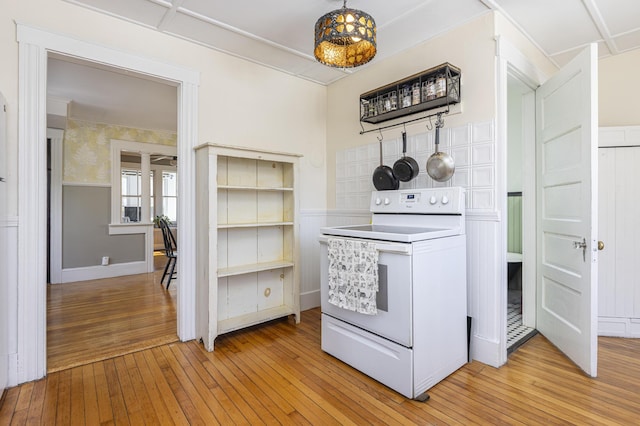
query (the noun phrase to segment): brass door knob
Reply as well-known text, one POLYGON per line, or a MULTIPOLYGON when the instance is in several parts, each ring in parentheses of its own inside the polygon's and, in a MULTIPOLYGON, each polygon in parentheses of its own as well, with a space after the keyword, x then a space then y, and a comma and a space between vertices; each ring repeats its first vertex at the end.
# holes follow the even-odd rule
POLYGON ((604 242, 602 241, 598 241, 598 250, 603 250, 604 248, 604 242))

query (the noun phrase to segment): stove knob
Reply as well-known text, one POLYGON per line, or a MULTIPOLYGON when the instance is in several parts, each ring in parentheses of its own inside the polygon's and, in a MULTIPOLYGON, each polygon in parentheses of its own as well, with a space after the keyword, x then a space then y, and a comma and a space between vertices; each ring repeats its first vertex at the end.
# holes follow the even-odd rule
POLYGON ((388 205, 390 204, 390 200, 389 198, 385 198, 384 201, 384 205, 388 205))
POLYGON ((375 204, 378 205, 380 205, 382 202, 381 198, 377 197, 375 200, 375 204))
POLYGON ((429 201, 432 205, 436 204, 437 200, 435 196, 431 196, 429 201))
POLYGON ((448 203, 449 201, 449 200, 447 196, 443 196, 441 202, 442 200, 442 204, 444 205, 448 203))

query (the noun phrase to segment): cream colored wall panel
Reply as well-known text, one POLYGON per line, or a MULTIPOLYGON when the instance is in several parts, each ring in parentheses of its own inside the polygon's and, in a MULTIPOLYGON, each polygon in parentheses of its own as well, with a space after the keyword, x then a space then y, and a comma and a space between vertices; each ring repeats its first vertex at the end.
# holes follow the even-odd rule
POLYGON ((218 185, 229 185, 228 180, 228 157, 217 157, 217 170, 216 177, 218 185))
POLYGON ((218 239, 218 244, 219 249, 217 251, 217 262, 218 268, 226 268, 230 266, 228 263, 228 249, 227 251, 228 243, 228 229, 219 229, 217 232, 218 239))
POLYGON ((228 292, 228 277, 218 278, 217 291, 217 320, 223 320, 229 318, 229 313, 228 309, 229 305, 228 292))
POLYGON ((278 222, 284 221, 284 214, 283 192, 270 192, 258 191, 257 196, 257 216, 255 221, 259 223, 278 222))
POLYGON ((284 259, 283 252, 283 226, 278 226, 276 227, 266 227, 257 229, 257 262, 260 263, 282 260, 284 259))
POLYGON ((258 304, 257 293, 258 278, 257 273, 252 273, 228 277, 227 296, 228 304, 227 308, 228 312, 228 318, 236 317, 256 312, 258 304))
POLYGON ((253 187, 257 186, 256 181, 257 177, 256 160, 248 160, 243 158, 229 157, 227 159, 227 181, 229 186, 240 186, 253 187))
POLYGON ((640 126, 640 118, 638 114, 640 110, 640 81, 637 77, 637 71, 640 67, 640 48, 631 51, 600 59, 598 65, 598 83, 599 87, 598 102, 599 126, 640 126))
POLYGON ((229 209, 228 202, 228 190, 224 189, 218 190, 217 201, 217 220, 218 224, 229 224, 229 218, 228 213, 229 209))
POLYGON ((256 168, 257 173, 256 182, 256 186, 270 188, 279 188, 283 187, 283 164, 277 162, 261 161, 257 161, 256 168))
POLYGON ((232 224, 242 224, 255 223, 257 222, 258 204, 256 191, 252 190, 229 190, 227 197, 227 223, 232 224))
POLYGON ((283 294, 283 282, 285 273, 283 269, 278 269, 276 270, 264 271, 258 273, 257 296, 257 309, 261 310, 279 307, 284 303, 283 294))
MULTIPOLYGON (((228 251, 228 267, 232 267, 242 265, 256 263, 257 261, 257 253, 256 248, 258 241, 258 236, 256 228, 252 227, 247 228, 233 228, 228 230, 227 253, 228 251)), ((225 248, 219 246, 219 250, 223 250, 225 248)))

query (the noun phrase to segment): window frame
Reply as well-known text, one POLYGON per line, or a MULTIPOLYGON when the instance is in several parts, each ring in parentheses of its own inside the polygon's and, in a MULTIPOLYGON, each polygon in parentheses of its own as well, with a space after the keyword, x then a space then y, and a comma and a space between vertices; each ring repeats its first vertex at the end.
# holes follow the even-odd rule
POLYGON ((111 139, 111 212, 109 228, 110 235, 118 234, 145 233, 148 226, 153 226, 153 222, 149 218, 151 217, 150 202, 151 191, 150 186, 151 163, 150 158, 152 154, 157 154, 171 156, 176 156, 177 150, 175 146, 163 145, 111 139), (128 152, 140 154, 141 158, 140 168, 142 175, 142 185, 141 220, 138 222, 122 222, 121 215, 121 202, 122 198, 121 177, 121 170, 123 165, 121 159, 122 152, 128 152))

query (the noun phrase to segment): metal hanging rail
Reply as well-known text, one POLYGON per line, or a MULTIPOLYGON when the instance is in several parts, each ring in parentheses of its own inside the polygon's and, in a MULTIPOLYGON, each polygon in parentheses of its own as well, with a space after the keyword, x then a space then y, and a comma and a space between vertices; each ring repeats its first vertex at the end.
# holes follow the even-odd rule
POLYGON ((439 117, 443 114, 449 114, 450 110, 449 105, 447 105, 447 109, 445 111, 441 111, 436 113, 429 114, 425 116, 419 117, 393 124, 379 127, 367 130, 365 130, 363 124, 362 126, 362 121, 360 122, 362 130, 360 131, 360 135, 372 132, 379 132, 383 130, 396 127, 403 126, 409 123, 426 119, 434 117, 439 117))

